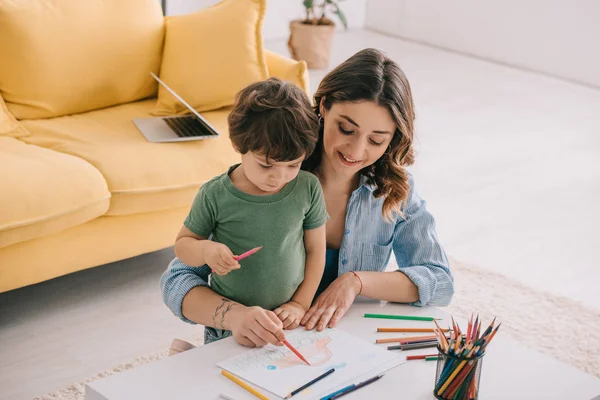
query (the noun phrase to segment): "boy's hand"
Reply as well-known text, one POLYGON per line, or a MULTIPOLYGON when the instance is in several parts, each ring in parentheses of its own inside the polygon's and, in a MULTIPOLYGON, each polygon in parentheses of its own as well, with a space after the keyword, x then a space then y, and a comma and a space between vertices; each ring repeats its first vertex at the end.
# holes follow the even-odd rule
POLYGON ((288 330, 292 330, 298 327, 306 311, 300 304, 294 301, 289 302, 284 304, 273 311, 283 323, 283 328, 288 330))
POLYGON ((205 262, 212 270, 212 271, 218 275, 225 275, 232 271, 240 268, 239 263, 234 258, 234 256, 230 249, 225 245, 217 242, 211 242, 211 244, 206 247, 204 251, 205 262))

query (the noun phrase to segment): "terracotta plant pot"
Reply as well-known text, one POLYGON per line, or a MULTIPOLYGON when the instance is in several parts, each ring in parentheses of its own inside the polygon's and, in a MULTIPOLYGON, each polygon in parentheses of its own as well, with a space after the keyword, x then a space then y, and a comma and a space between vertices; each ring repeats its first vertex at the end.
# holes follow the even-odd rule
POLYGON ((299 20, 295 20, 290 22, 290 36, 288 42, 288 47, 292 58, 296 60, 305 60, 309 69, 321 69, 325 68, 329 65, 329 61, 332 42, 335 29, 335 24, 329 20, 327 25, 319 25, 305 24, 299 20))

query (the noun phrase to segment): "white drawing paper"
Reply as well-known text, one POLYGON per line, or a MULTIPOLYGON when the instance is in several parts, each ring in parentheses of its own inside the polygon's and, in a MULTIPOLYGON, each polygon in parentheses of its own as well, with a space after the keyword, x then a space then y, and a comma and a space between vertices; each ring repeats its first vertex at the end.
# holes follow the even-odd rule
POLYGON ((406 359, 398 352, 388 351, 337 329, 328 329, 322 332, 310 331, 300 328, 286 334, 287 341, 293 346, 310 362, 311 366, 307 365, 285 346, 281 347, 269 345, 262 348, 252 349, 219 363, 218 366, 253 384, 278 396, 284 398, 293 391, 330 369, 335 367, 335 372, 293 397, 293 400, 315 398, 330 393, 335 389, 351 383, 357 383, 356 379, 366 376, 372 370, 374 376, 382 367, 386 370, 401 364, 406 359))

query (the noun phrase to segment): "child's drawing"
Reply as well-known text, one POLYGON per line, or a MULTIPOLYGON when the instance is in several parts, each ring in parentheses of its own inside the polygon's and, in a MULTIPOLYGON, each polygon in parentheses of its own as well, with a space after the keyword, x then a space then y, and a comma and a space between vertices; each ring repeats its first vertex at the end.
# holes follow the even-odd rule
POLYGON ((349 380, 357 378, 383 365, 399 365, 404 358, 396 352, 389 352, 363 340, 336 329, 327 329, 322 332, 308 331, 301 328, 286 333, 286 339, 312 364, 308 366, 286 347, 269 345, 262 348, 250 349, 217 364, 221 367, 249 382, 269 391, 269 397, 283 398, 292 390, 299 387, 313 379, 329 368, 335 368, 335 372, 306 391, 294 396, 299 400, 318 398, 319 394, 330 393, 332 388, 347 384, 349 380))
MULTIPOLYGON (((328 347, 328 345, 331 341, 331 339, 328 335, 324 334, 301 339, 297 347, 296 347, 312 366, 320 366, 331 360, 331 352, 328 347)), ((296 355, 289 351, 284 357, 274 362, 273 365, 277 368, 286 368, 298 365, 305 365, 303 361, 299 359, 296 355)))
MULTIPOLYGON (((306 364, 295 355, 295 354, 285 347, 277 347, 273 346, 268 348, 250 350, 244 356, 238 357, 231 362, 234 367, 240 372, 258 367, 270 370, 283 369, 306 364)), ((327 345, 331 342, 330 336, 325 332, 318 333, 312 332, 309 334, 295 336, 290 342, 294 347, 304 355, 311 364, 311 366, 320 366, 327 362, 331 359, 331 352, 327 345)))

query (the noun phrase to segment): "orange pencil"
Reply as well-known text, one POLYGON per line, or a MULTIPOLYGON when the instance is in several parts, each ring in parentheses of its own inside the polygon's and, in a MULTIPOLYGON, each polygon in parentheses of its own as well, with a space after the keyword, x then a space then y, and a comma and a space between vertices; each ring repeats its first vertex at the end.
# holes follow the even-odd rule
POLYGON ((407 338, 403 338, 399 341, 401 345, 402 344, 405 344, 409 342, 418 341, 433 340, 437 340, 437 337, 435 336, 420 336, 422 337, 407 338))
POLYGON ((310 364, 302 355, 302 354, 297 351, 287 340, 283 340, 283 344, 287 347, 296 355, 303 361, 308 365, 310 366, 310 364))
MULTIPOLYGON (((427 332, 434 332, 434 328, 377 328, 377 332, 393 332, 406 333, 427 332)), ((450 330, 449 329, 445 329, 442 331, 446 332, 450 330)))
MULTIPOLYGON (((426 339, 430 338, 430 336, 411 336, 409 337, 398 337, 394 338, 378 339, 376 341, 377 344, 390 343, 399 342, 403 342, 417 340, 426 339)), ((431 337, 431 338, 435 339, 435 337, 431 337)))
POLYGON ((471 332, 473 321, 473 314, 471 314, 471 316, 468 322, 468 324, 466 336, 466 341, 467 343, 470 342, 471 336, 471 332))
POLYGON ((446 349, 450 346, 449 345, 447 338, 442 334, 443 330, 442 329, 437 322, 437 321, 434 320, 434 322, 436 326, 439 331, 441 336, 443 339, 446 349))

